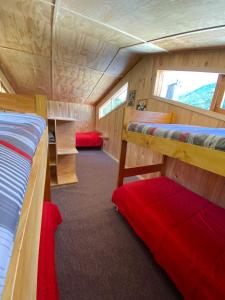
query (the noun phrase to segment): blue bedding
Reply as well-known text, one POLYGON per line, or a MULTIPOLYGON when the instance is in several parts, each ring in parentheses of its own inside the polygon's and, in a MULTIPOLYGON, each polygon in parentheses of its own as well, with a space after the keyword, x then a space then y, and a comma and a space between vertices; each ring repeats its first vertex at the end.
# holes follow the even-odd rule
POLYGON ((32 160, 41 137, 46 126, 45 121, 40 117, 34 115, 10 113, 0 113, 0 299, 2 294, 5 280, 11 256, 22 206, 24 197, 26 190, 32 164, 32 160))

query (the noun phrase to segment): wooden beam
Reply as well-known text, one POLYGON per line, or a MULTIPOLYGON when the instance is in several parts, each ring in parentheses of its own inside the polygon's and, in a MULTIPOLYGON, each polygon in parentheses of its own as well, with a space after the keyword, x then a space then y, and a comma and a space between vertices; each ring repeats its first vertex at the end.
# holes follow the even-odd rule
POLYGON ((127 168, 123 170, 123 177, 127 177, 139 175, 146 174, 150 173, 159 172, 162 170, 163 164, 155 164, 153 165, 144 166, 129 168, 127 168))
POLYGON ((175 158, 187 163, 222 176, 225 176, 225 152, 221 151, 196 145, 185 143, 183 142, 155 136, 152 136, 140 133, 128 131, 124 131, 123 137, 127 142, 135 144, 144 147, 151 148, 153 151, 158 152, 164 155, 175 158))

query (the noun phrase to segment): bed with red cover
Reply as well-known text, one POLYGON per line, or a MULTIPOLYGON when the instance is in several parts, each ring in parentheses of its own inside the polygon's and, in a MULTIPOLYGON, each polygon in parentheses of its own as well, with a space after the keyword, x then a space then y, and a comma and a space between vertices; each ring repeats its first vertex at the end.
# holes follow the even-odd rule
POLYGON ((89 132, 77 132, 75 137, 76 139, 76 147, 101 147, 103 142, 101 135, 102 134, 97 131, 93 131, 89 132))
POLYGON ((59 300, 59 294, 58 290, 56 273, 55 262, 55 232, 58 226, 62 221, 60 213, 56 205, 48 201, 44 201, 42 220, 40 241, 39 250, 38 272, 37 287, 37 300, 59 300))
POLYGON ((219 207, 187 189, 175 182, 165 177, 161 177, 152 179, 139 181, 126 184, 116 189, 113 194, 112 200, 117 207, 120 213, 125 217, 139 237, 143 240, 150 249, 158 263, 164 268, 185 298, 192 300, 225 299, 225 209, 219 207))

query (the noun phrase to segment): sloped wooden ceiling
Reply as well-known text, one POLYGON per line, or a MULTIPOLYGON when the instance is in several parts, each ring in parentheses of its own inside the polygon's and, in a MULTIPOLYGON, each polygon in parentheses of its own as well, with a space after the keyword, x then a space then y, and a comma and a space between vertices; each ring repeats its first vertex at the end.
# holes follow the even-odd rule
POLYGON ((141 57, 147 53, 164 52, 179 49, 220 46, 225 46, 225 4, 224 0, 213 1, 209 0, 129 0, 58 0, 54 1, 46 0, 0 0, 0 62, 2 70, 18 93, 29 94, 43 93, 47 95, 49 99, 69 102, 95 104, 141 57))

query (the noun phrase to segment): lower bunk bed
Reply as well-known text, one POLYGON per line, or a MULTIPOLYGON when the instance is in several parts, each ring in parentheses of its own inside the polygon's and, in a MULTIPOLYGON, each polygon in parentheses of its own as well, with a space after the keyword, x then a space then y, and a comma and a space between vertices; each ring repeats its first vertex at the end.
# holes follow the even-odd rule
POLYGON ((76 143, 75 142, 76 147, 81 148, 95 147, 98 148, 102 147, 103 141, 102 137, 100 132, 96 131, 93 131, 89 132, 77 132, 75 137, 76 143))
POLYGON ((172 112, 154 112, 146 111, 142 112, 126 107, 124 111, 121 151, 119 165, 118 184, 119 188, 114 192, 112 200, 120 212, 128 221, 135 231, 151 250, 156 260, 167 272, 185 298, 191 300, 206 300, 225 299, 225 210, 166 177, 167 173, 167 165, 168 157, 171 157, 221 176, 225 177, 225 128, 210 128, 197 126, 174 124, 175 116, 172 112), (157 164, 135 167, 126 167, 126 157, 128 142, 151 150, 161 154, 161 161, 157 164), (123 179, 127 177, 151 173, 160 172, 161 177, 127 184, 123 185, 123 179))
POLYGON ((194 300, 206 300, 225 299, 225 209, 219 207, 168 178, 164 177, 143 180, 126 184, 116 189, 113 194, 112 200, 120 212, 128 221, 139 237, 144 241, 151 251, 159 265, 163 267, 183 295, 185 299, 194 300))

